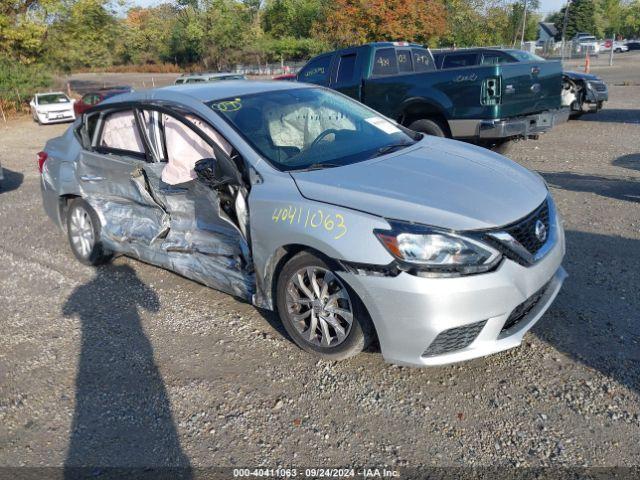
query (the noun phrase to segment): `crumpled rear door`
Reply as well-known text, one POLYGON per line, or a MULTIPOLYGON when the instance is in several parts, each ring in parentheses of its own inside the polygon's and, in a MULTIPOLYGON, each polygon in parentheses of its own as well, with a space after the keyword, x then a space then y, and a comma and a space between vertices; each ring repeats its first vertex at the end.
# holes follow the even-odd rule
POLYGON ((101 236, 105 246, 116 251, 135 253, 135 245, 151 248, 160 241, 167 232, 168 218, 161 204, 154 200, 145 187, 146 181, 143 170, 147 163, 131 156, 82 151, 76 170, 78 183, 83 197, 94 208, 101 220, 101 236))

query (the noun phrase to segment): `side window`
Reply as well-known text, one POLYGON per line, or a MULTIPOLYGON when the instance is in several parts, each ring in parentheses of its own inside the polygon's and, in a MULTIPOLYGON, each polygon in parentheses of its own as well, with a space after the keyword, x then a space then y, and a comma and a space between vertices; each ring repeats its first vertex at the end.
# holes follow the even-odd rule
POLYGON ((382 48, 375 52, 373 69, 372 74, 375 75, 393 75, 398 73, 398 66, 395 49, 393 48, 382 48))
POLYGON ((400 73, 413 72, 413 68, 412 55, 410 50, 406 49, 398 49, 397 52, 397 56, 398 68, 400 73))
POLYGON ((355 52, 352 54, 344 55, 340 57, 338 69, 336 77, 336 83, 338 84, 352 82, 355 70, 356 56, 355 52))
POLYGON ((470 66, 476 65, 477 58, 477 54, 473 53, 462 53, 460 54, 451 54, 446 56, 444 60, 442 68, 445 69, 450 68, 454 68, 470 66))
POLYGON ((210 125, 197 117, 190 115, 186 115, 187 123, 171 115, 152 110, 143 111, 144 128, 148 135, 153 150, 159 160, 167 164, 162 171, 162 180, 166 183, 173 185, 187 182, 196 178, 194 170, 196 162, 205 158, 216 158, 215 149, 190 126, 192 125, 198 128, 230 157, 233 150, 232 146, 210 125))
POLYGON ((312 60, 303 68, 299 74, 299 78, 304 82, 314 83, 324 85, 326 85, 329 73, 329 69, 332 59, 331 55, 326 55, 312 60))
POLYGON ((506 63, 508 62, 508 57, 502 53, 498 52, 488 52, 483 54, 481 63, 484 65, 492 65, 506 63))
POLYGON ((129 110, 111 113, 106 116, 103 124, 101 136, 98 146, 102 148, 110 149, 132 153, 137 156, 145 153, 143 143, 138 130, 133 111, 129 110))
POLYGON ((412 51, 412 55, 413 59, 414 69, 416 73, 423 72, 428 72, 433 71, 436 69, 431 56, 427 50, 418 48, 414 48, 412 51))

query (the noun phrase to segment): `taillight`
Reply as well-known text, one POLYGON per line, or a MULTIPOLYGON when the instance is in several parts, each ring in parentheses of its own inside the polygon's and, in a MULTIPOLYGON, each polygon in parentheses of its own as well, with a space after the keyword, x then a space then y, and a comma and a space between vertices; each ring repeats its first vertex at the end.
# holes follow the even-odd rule
POLYGON ((42 151, 37 154, 38 168, 40 173, 42 173, 44 164, 48 157, 47 153, 43 151, 42 151))

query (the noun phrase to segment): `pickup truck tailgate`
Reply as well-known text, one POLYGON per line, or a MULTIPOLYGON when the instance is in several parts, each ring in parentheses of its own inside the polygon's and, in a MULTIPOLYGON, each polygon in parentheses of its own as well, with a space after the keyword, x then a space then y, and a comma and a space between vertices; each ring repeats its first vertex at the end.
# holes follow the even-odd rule
POLYGON ((506 64, 501 65, 502 87, 502 98, 499 115, 502 118, 506 118, 540 112, 551 109, 557 109, 561 107, 562 76, 562 67, 559 61, 543 61, 541 62, 529 62, 506 64))

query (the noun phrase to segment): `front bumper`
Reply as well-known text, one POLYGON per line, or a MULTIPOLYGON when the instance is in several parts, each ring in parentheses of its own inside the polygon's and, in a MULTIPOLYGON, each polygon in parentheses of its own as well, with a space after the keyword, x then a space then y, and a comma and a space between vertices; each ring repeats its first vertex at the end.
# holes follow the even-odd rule
POLYGON ((479 138, 484 140, 514 138, 524 138, 541 134, 551 130, 554 126, 568 121, 569 115, 569 109, 561 109, 548 111, 537 114, 500 120, 484 120, 479 123, 479 138))
POLYGON ((35 114, 40 123, 45 124, 50 124, 59 123, 70 122, 74 121, 76 117, 74 112, 70 111, 63 114, 48 115, 40 113, 35 114))
POLYGON ((403 273, 395 277, 389 277, 347 273, 342 274, 363 301, 375 325, 384 358, 393 363, 416 366, 442 365, 484 356, 518 346, 526 332, 540 319, 556 297, 567 275, 561 264, 565 251, 563 228, 558 223, 558 237, 556 243, 546 256, 530 267, 524 267, 506 258, 496 271, 485 274, 453 278, 425 278, 403 273), (478 330, 468 344, 462 348, 434 355, 428 351, 440 334, 458 327, 468 327, 478 325, 478 330), (508 328, 504 327, 523 304, 528 306, 519 320, 508 328), (537 301, 532 307, 525 302, 534 296, 537 301))
POLYGON ((585 103, 592 104, 597 110, 602 103, 603 102, 608 101, 608 89, 607 85, 603 82, 589 82, 585 91, 585 103))

